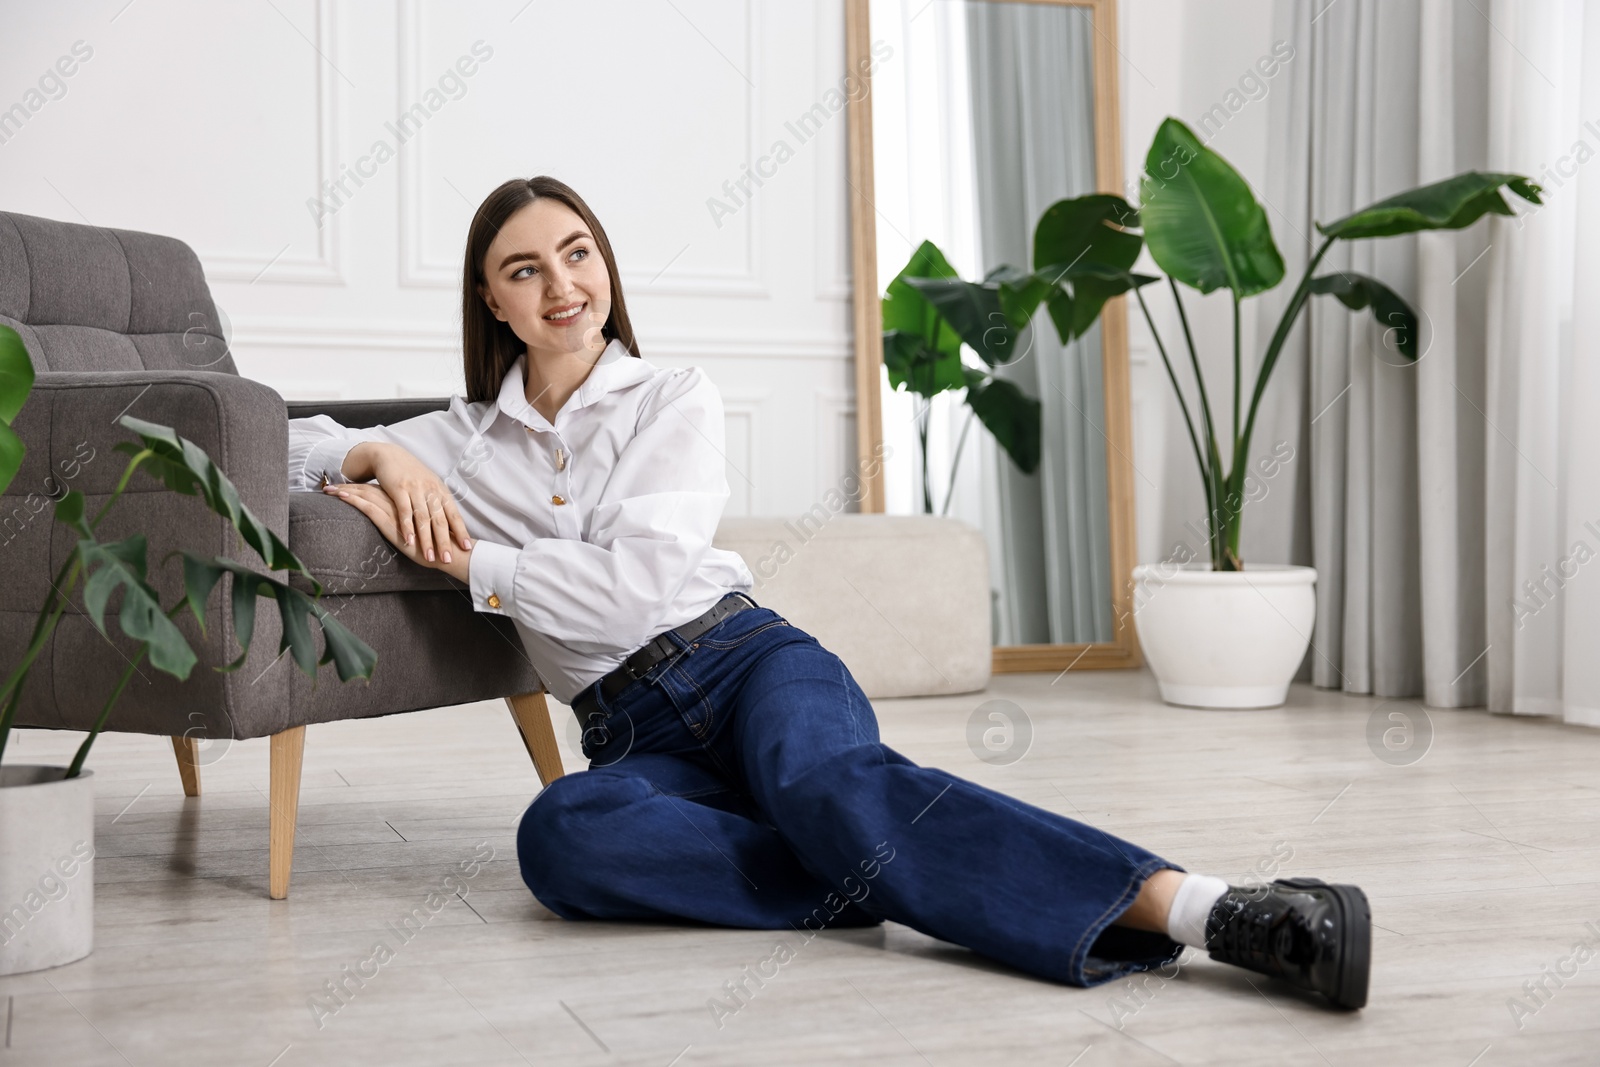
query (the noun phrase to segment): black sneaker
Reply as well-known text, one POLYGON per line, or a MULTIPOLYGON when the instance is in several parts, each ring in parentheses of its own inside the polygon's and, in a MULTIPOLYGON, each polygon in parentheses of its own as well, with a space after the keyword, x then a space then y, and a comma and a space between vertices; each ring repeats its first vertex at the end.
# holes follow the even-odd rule
POLYGON ((1336 1006, 1351 1009, 1363 1008, 1367 999, 1371 954, 1370 906, 1363 891, 1354 885, 1331 885, 1315 878, 1291 878, 1248 889, 1231 886, 1213 908, 1206 924, 1206 944, 1212 958, 1264 974, 1283 978, 1295 986, 1324 994, 1336 1006))

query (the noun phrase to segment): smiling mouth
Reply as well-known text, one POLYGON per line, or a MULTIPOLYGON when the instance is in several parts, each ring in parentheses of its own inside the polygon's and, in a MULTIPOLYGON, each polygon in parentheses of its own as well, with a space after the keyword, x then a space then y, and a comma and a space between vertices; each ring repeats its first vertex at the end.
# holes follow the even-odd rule
POLYGON ((582 312, 586 308, 586 303, 581 303, 565 309, 544 315, 544 320, 556 323, 562 323, 570 320, 582 312))

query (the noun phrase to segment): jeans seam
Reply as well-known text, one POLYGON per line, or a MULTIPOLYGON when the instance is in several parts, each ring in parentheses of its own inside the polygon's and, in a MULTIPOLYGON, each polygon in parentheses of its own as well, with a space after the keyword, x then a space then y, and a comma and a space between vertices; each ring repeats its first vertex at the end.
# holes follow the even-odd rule
POLYGON ((704 647, 725 650, 736 647, 758 634, 769 628, 781 625, 788 625, 786 620, 779 619, 770 621, 751 631, 729 641, 707 640, 699 640, 695 643, 704 647))
POLYGON ((851 680, 842 659, 836 658, 842 685, 847 697, 847 706, 850 712, 850 723, 852 735, 852 745, 859 745, 862 740, 860 725, 861 719, 857 705, 856 695, 850 684, 851 680))
POLYGON ((1136 868, 1122 894, 1098 917, 1088 925, 1073 949, 1069 959, 1080 983, 1087 983, 1084 961, 1087 956, 1088 948, 1112 922, 1113 918, 1130 907, 1141 886, 1155 871, 1171 866, 1165 860, 1155 857, 1136 868))
MULTIPOLYGON (((685 724, 703 746, 715 720, 716 710, 698 682, 687 673, 675 666, 671 669, 686 684, 693 689, 698 699, 698 704, 705 708, 705 722, 701 727, 685 720, 685 724)), ((684 718, 681 710, 679 718, 684 718)))

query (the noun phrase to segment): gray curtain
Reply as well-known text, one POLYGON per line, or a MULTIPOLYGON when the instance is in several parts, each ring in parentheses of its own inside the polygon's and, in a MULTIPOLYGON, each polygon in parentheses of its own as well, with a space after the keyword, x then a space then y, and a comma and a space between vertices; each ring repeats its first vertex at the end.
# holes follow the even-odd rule
POLYGON ((1297 53, 1268 101, 1272 164, 1263 194, 1288 267, 1287 283, 1259 303, 1261 337, 1272 328, 1317 239, 1314 225, 1406 188, 1470 169, 1527 173, 1546 183, 1550 204, 1523 218, 1482 221, 1467 231, 1335 245, 1323 265, 1374 274, 1421 311, 1423 357, 1412 366, 1392 352, 1369 319, 1319 298, 1294 335, 1270 387, 1258 440, 1297 441, 1294 492, 1270 495, 1250 517, 1257 555, 1316 566, 1319 613, 1307 668, 1315 684, 1386 697, 1423 697, 1427 704, 1559 715, 1600 726, 1600 668, 1591 667, 1600 637, 1600 565, 1567 562, 1600 552, 1600 490, 1592 473, 1600 442, 1589 408, 1600 402, 1600 337, 1582 325, 1600 318, 1585 282, 1599 280, 1600 166, 1554 190, 1540 170, 1584 140, 1600 151, 1600 134, 1581 125, 1600 103, 1600 17, 1576 4, 1459 3, 1454 0, 1349 0, 1321 8, 1280 0, 1274 29, 1297 53))
MULTIPOLYGON (((1111 589, 1100 333, 1098 327, 1064 348, 1043 311, 1031 328, 1031 348, 999 372, 1042 404, 1042 460, 1037 473, 1024 476, 1001 449, 989 450, 1001 522, 990 543, 1006 575, 997 606, 996 641, 1002 644, 1095 642, 1111 640, 1111 589)), ((1079 9, 1050 5, 973 3, 966 6, 981 264, 984 274, 1000 264, 1031 268, 1033 225, 1052 202, 1095 191, 1092 25, 1079 9)))

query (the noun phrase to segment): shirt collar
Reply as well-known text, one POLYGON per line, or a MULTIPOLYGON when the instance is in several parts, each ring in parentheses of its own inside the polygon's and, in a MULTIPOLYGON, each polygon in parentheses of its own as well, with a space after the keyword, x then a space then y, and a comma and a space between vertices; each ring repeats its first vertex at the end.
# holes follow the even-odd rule
MULTIPOLYGON (((582 408, 594 403, 606 393, 638 383, 651 377, 656 368, 642 358, 633 356, 619 339, 611 339, 589 374, 562 410, 582 408)), ((496 415, 501 413, 524 425, 544 429, 552 426, 526 399, 524 372, 526 353, 520 355, 504 377, 496 405, 488 410, 479 427, 480 432, 487 430, 496 415)))

